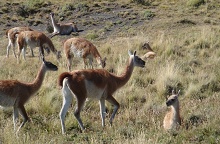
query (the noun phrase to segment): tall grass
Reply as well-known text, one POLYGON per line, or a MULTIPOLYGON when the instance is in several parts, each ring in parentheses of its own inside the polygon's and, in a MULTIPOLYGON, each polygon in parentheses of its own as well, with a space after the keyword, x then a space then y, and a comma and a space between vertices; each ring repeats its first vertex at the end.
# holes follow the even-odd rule
MULTIPOLYGON (((103 57, 107 56, 107 65, 106 69, 111 70, 118 75, 122 73, 126 65, 128 58, 127 50, 137 50, 137 55, 143 56, 147 51, 141 49, 141 45, 145 42, 149 40, 150 44, 157 55, 155 59, 147 60, 145 68, 135 68, 130 80, 126 85, 114 94, 115 99, 119 102, 121 106, 111 126, 107 122, 113 110, 112 105, 106 103, 108 110, 106 121, 106 127, 102 129, 98 101, 88 100, 82 112, 81 116, 86 128, 86 132, 81 132, 77 122, 73 114, 75 103, 73 99, 73 105, 69 110, 66 117, 66 121, 67 135, 61 135, 61 129, 59 117, 58 115, 62 105, 62 97, 61 92, 57 85, 57 79, 59 74, 67 70, 65 56, 58 62, 52 53, 45 58, 59 66, 58 72, 48 72, 40 90, 29 101, 25 106, 30 117, 31 121, 22 128, 18 136, 16 136, 13 130, 12 108, 4 109, 0 111, 0 143, 95 143, 115 143, 119 144, 154 143, 219 143, 220 139, 219 113, 220 97, 220 75, 219 68, 220 54, 219 49, 220 43, 219 39, 220 33, 220 28, 216 26, 194 25, 186 28, 182 27, 168 31, 162 27, 159 31, 152 29, 156 32, 148 32, 136 31, 136 35, 128 37, 110 36, 106 39, 100 40, 95 39, 91 40, 98 49, 103 57), (162 125, 163 120, 166 110, 165 100, 164 96, 170 95, 172 89, 177 90, 181 89, 180 99, 181 115, 183 119, 183 124, 175 136, 164 131, 162 125)), ((28 56, 26 63, 22 59, 20 64, 17 63, 11 52, 9 59, 5 58, 7 42, 6 38, 0 38, 2 50, 0 53, 0 79, 16 79, 25 82, 29 82, 33 81, 42 62, 36 57, 33 58, 28 56)), ((83 60, 75 58, 74 61, 73 69, 83 69, 83 60)), ((58 50, 62 50, 61 37, 53 37, 52 40, 58 50)), ((19 125, 23 119, 19 118, 19 125)), ((36 49, 35 56, 39 52, 36 49)))

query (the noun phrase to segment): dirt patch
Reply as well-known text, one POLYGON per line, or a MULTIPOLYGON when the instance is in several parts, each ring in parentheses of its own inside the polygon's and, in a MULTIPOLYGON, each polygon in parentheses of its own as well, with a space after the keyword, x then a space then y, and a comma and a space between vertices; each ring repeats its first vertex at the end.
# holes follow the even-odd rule
POLYGON ((145 7, 140 6, 140 7, 134 4, 125 5, 112 2, 102 2, 104 3, 83 4, 79 4, 75 6, 71 5, 72 4, 61 6, 55 5, 51 3, 47 3, 39 4, 38 9, 29 8, 23 3, 7 3, 1 6, 0 7, 0 13, 1 19, 0 23, 2 32, 1 35, 4 35, 4 31, 7 29, 18 26, 28 26, 34 29, 46 32, 48 32, 48 27, 51 27, 51 21, 49 15, 50 11, 55 13, 55 19, 61 23, 70 22, 76 22, 79 29, 84 31, 80 34, 85 35, 89 33, 96 33, 99 38, 105 38, 112 34, 117 33, 123 32, 123 33, 131 28, 139 27, 154 17, 153 12, 145 7))

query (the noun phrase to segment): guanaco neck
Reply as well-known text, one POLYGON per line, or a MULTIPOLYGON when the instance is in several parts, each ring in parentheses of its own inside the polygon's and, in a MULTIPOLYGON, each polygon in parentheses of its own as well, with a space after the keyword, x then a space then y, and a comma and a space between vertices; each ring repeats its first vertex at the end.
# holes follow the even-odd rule
POLYGON ((54 17, 51 15, 50 15, 52 23, 54 30, 54 32, 57 30, 58 26, 55 20, 54 21, 54 17))
POLYGON ((94 49, 93 53, 92 54, 95 58, 98 64, 101 64, 101 57, 98 51, 94 49))
POLYGON ((30 93, 33 94, 39 90, 41 86, 45 76, 47 69, 45 65, 43 63, 39 71, 38 72, 38 73, 34 81, 33 82, 28 84, 29 90, 30 88, 30 93))
POLYGON ((177 101, 176 105, 172 105, 171 107, 171 111, 173 116, 173 120, 179 122, 180 124, 180 115, 179 108, 179 104, 177 101))
POLYGON ((115 79, 116 83, 117 81, 118 88, 122 87, 123 86, 127 83, 131 76, 134 68, 133 59, 133 58, 132 56, 129 60, 129 61, 124 71, 121 75, 122 76, 116 76, 115 79))

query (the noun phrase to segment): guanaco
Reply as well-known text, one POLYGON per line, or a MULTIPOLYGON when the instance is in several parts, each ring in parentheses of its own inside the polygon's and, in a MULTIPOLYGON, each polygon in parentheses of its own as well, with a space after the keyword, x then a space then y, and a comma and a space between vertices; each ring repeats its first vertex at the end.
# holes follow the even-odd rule
POLYGON ((49 37, 51 38, 55 36, 56 35, 69 35, 73 32, 78 32, 78 29, 75 23, 69 23, 61 24, 56 22, 54 18, 54 13, 50 13, 50 15, 54 31, 53 32, 51 36, 49 37))
POLYGON ((43 57, 43 63, 40 69, 39 70, 37 75, 34 81, 30 83, 27 83, 21 82, 17 80, 0 80, 0 106, 5 107, 13 107, 13 117, 14 129, 16 132, 16 125, 19 114, 19 113, 22 115, 23 119, 23 121, 20 126, 17 130, 17 132, 19 131, 21 127, 23 127, 25 123, 29 120, 29 118, 27 114, 24 106, 30 98, 32 96, 39 90, 41 86, 44 79, 45 75, 47 71, 56 71, 58 70, 57 66, 53 64, 50 62, 45 61, 43 57))
POLYGON ((37 31, 23 31, 18 33, 17 41, 18 45, 18 62, 19 60, 19 59, 21 51, 22 51, 24 60, 26 60, 26 59, 25 55, 27 46, 30 46, 31 48, 32 49, 36 47, 39 47, 39 54, 43 56, 44 58, 44 49, 48 50, 46 51, 48 52, 52 51, 56 56, 57 59, 61 58, 61 51, 57 51, 54 46, 52 42, 43 32, 37 31))
POLYGON ((166 114, 163 121, 163 125, 164 129, 168 131, 171 130, 177 130, 180 125, 181 125, 181 121, 179 107, 179 103, 178 96, 179 98, 180 89, 176 95, 174 92, 174 91, 173 89, 172 94, 168 99, 167 97, 166 105, 171 108, 170 109, 166 114))
MULTIPOLYGON (((7 38, 8 38, 9 41, 7 47, 7 52, 6 57, 9 57, 9 51, 12 46, 13 53, 16 59, 17 57, 15 51, 15 46, 17 37, 16 37, 15 33, 23 31, 32 31, 34 30, 28 27, 15 27, 7 30, 6 29, 6 33, 5 33, 7 38)), ((32 56, 34 56, 33 50, 31 49, 32 56)))
POLYGON ((87 98, 96 99, 94 100, 99 100, 100 106, 100 110, 102 122, 102 126, 105 127, 105 114, 106 110, 105 105, 105 100, 114 105, 114 109, 109 121, 111 125, 114 118, 119 108, 119 104, 113 96, 113 93, 118 89, 125 85, 131 77, 133 70, 135 66, 144 68, 146 62, 144 61, 136 55, 136 50, 133 54, 129 50, 129 60, 124 72, 121 76, 118 76, 112 73, 111 73, 104 69, 89 69, 77 70, 70 72, 65 72, 60 74, 58 81, 58 85, 62 88, 63 100, 63 104, 59 115, 61 121, 62 131, 63 135, 65 132, 65 125, 64 121, 67 111, 70 106, 72 102, 73 97, 75 96, 77 105, 75 110, 74 115, 77 120, 81 130, 84 130, 84 126, 82 121, 80 117, 80 113, 84 105, 87 98))
POLYGON ((149 59, 153 59, 156 55, 156 54, 151 47, 149 43, 150 42, 147 42, 142 45, 142 49, 147 50, 147 52, 148 53, 144 54, 145 55, 141 58, 145 60, 149 59))
POLYGON ((94 69, 93 68, 93 58, 95 58, 98 64, 102 66, 103 69, 106 65, 106 58, 102 59, 102 58, 96 47, 89 41, 83 38, 79 38, 74 37, 76 38, 71 38, 65 41, 64 44, 64 51, 67 61, 67 66, 69 71, 71 71, 71 69, 72 61, 73 57, 78 57, 83 58, 84 62, 84 68, 87 68, 88 66, 87 59, 89 59, 90 68, 94 69))

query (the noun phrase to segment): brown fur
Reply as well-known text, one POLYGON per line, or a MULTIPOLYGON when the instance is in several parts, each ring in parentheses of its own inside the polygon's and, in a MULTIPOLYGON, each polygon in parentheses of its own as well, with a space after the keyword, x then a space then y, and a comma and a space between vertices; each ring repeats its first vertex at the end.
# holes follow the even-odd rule
POLYGON ((170 107, 169 111, 166 114, 164 118, 163 125, 165 130, 169 131, 172 130, 177 130, 179 126, 180 124, 181 126, 181 121, 179 107, 179 100, 178 102, 179 91, 178 94, 174 94, 174 91, 171 96, 167 99, 166 104, 169 108, 170 107))
POLYGON ((142 56, 142 59, 146 60, 149 59, 153 59, 156 55, 156 54, 153 50, 149 44, 149 42, 147 42, 143 44, 142 49, 147 50, 147 53, 143 55, 145 56, 142 56))
POLYGON ((39 47, 40 52, 40 56, 41 54, 44 58, 44 50, 42 49, 47 49, 55 54, 58 60, 61 56, 60 53, 61 52, 56 50, 52 42, 44 33, 37 31, 22 31, 24 32, 20 32, 17 39, 18 47, 18 59, 19 57, 21 52, 24 48, 24 51, 23 56, 25 60, 25 51, 28 44, 31 47, 39 47))
POLYGON ((78 32, 78 29, 75 23, 69 23, 61 24, 56 22, 54 18, 54 13, 50 13, 50 15, 52 23, 54 30, 54 31, 50 37, 51 38, 55 36, 56 35, 69 35, 73 32, 78 32))
POLYGON ((28 99, 36 93, 40 88, 44 79, 44 78, 46 71, 57 71, 57 66, 49 62, 44 61, 39 71, 38 72, 37 76, 33 82, 31 83, 26 83, 15 80, 0 80, 0 106, 7 107, 13 107, 14 111, 13 113, 14 125, 14 129, 16 129, 16 121, 18 117, 18 111, 22 116, 24 120, 18 129, 18 131, 29 119, 29 118, 24 107, 24 105, 28 100, 28 99))
POLYGON ((7 48, 7 55, 5 56, 9 57, 9 50, 11 47, 12 46, 13 50, 12 48, 15 58, 16 56, 15 51, 15 47, 14 49, 16 42, 16 36, 15 34, 19 32, 26 31, 32 31, 34 30, 28 27, 15 27, 7 30, 6 29, 6 34, 5 32, 7 39, 8 37, 9 41, 7 48))
POLYGON ((72 59, 74 56, 83 58, 84 62, 84 68, 86 68, 87 64, 86 58, 87 59, 89 59, 90 64, 93 69, 93 67, 92 62, 94 57, 98 63, 104 68, 106 64, 106 62, 105 64, 106 58, 102 59, 100 54, 99 53, 96 47, 89 41, 83 38, 70 38, 64 42, 64 52, 67 59, 68 70, 71 71, 71 67, 72 59), (76 53, 73 52, 77 51, 77 55, 76 53), (78 54, 79 52, 80 54, 79 56, 78 54))
POLYGON ((65 130, 64 122, 64 118, 66 114, 68 108, 71 103, 72 96, 75 95, 77 103, 77 106, 75 111, 74 114, 82 130, 84 129, 84 127, 80 117, 80 112, 82 109, 86 100, 86 98, 93 98, 99 100, 100 100, 101 113, 102 119, 102 123, 103 127, 105 124, 104 120, 105 118, 104 113, 105 115, 105 99, 109 102, 114 105, 114 110, 112 115, 110 119, 110 124, 112 124, 112 122, 117 111, 120 105, 119 104, 115 99, 113 96, 114 92, 126 84, 130 78, 132 73, 135 66, 142 67, 144 67, 145 63, 142 59, 135 55, 135 51, 134 55, 130 55, 129 63, 128 64, 124 72, 121 76, 118 76, 112 73, 109 73, 107 70, 103 69, 95 69, 81 70, 77 70, 70 72, 65 72, 61 74, 60 75, 58 79, 58 84, 61 88, 62 87, 64 103, 63 104, 60 114, 62 129, 63 134, 65 130))

